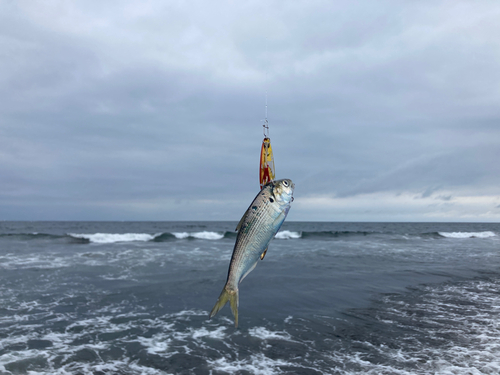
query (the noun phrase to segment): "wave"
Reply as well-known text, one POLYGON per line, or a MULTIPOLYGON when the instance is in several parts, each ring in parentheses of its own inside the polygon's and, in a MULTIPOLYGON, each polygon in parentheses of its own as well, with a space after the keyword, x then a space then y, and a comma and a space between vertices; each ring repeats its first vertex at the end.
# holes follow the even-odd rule
POLYGON ((184 232, 176 232, 172 233, 177 239, 194 238, 199 239, 218 240, 224 238, 226 232, 221 233, 215 232, 204 231, 202 232, 196 232, 192 233, 184 232))
POLYGON ((84 234, 74 234, 70 233, 69 236, 74 238, 87 240, 93 243, 105 243, 128 242, 132 242, 136 241, 145 242, 153 240, 157 235, 154 235, 142 233, 134 233, 116 234, 106 233, 84 234))
MULTIPOLYGON (((231 231, 200 231, 198 232, 165 232, 153 234, 147 233, 69 233, 65 235, 61 235, 41 233, 22 233, 0 234, 0 238, 11 238, 16 240, 29 241, 33 240, 50 241, 58 241, 63 240, 73 243, 81 243, 85 244, 92 243, 107 244, 125 242, 163 242, 183 240, 204 240, 215 241, 223 239, 235 239, 238 233, 231 231)), ((491 231, 473 232, 432 232, 408 234, 399 234, 388 232, 348 231, 298 231, 282 230, 276 234, 275 238, 281 240, 315 239, 320 240, 325 240, 341 238, 372 236, 389 236, 397 239, 426 238, 432 238, 436 239, 451 238, 459 239, 470 238, 485 238, 498 237, 497 233, 491 231)))
POLYGON ((39 240, 57 240, 67 238, 67 236, 65 235, 61 235, 42 233, 32 232, 34 233, 6 233, 0 234, 1 239, 2 238, 8 238, 19 239, 24 241, 39 240))
POLYGON ((497 235, 493 232, 489 231, 484 231, 482 232, 438 232, 439 235, 446 238, 485 238, 494 237, 497 235))
POLYGON ((277 239, 298 239, 302 237, 302 233, 300 232, 294 232, 286 230, 285 230, 278 232, 275 237, 277 239))
POLYGON ((128 242, 149 242, 147 241, 162 242, 183 239, 194 239, 215 240, 219 240, 225 237, 227 232, 221 232, 223 233, 215 232, 204 231, 200 232, 175 232, 169 233, 169 232, 153 234, 141 233, 132 233, 118 234, 106 233, 84 234, 68 234, 73 238, 86 240, 92 243, 105 243, 128 242))
MULTIPOLYGON (((50 239, 54 240, 63 239, 78 243, 98 243, 105 244, 123 242, 164 242, 176 240, 191 240, 195 239, 208 240, 235 239, 237 236, 237 232, 229 231, 201 231, 199 232, 166 232, 153 234, 145 233, 69 233, 66 235, 56 235, 40 233, 16 234, 0 234, 0 237, 8 237, 23 240, 50 239)), ((341 232, 337 231, 315 232, 302 232, 298 231, 282 230, 277 233, 275 238, 282 240, 292 240, 304 238, 312 239, 319 238, 333 238, 351 236, 368 235, 368 232, 341 232)))
POLYGON ((302 232, 301 238, 313 239, 316 238, 320 239, 323 238, 336 238, 343 237, 364 236, 376 234, 383 234, 378 232, 356 231, 318 231, 316 232, 302 232))

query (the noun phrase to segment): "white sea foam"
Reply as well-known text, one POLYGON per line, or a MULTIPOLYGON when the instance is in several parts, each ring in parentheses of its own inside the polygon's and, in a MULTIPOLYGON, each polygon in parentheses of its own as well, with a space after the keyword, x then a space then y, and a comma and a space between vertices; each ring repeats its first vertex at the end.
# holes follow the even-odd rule
POLYGON ((138 341, 144 346, 149 354, 153 354, 166 353, 168 350, 171 339, 166 338, 162 335, 156 335, 150 338, 138 337, 138 341))
POLYGON ((195 232, 191 233, 185 232, 173 232, 172 234, 178 239, 183 239, 191 237, 194 238, 199 239, 218 240, 223 238, 224 237, 224 233, 212 232, 207 231, 203 231, 201 232, 195 232))
POLYGON ((252 336, 262 339, 262 340, 273 339, 290 341, 291 339, 291 335, 284 331, 276 332, 278 331, 270 331, 264 327, 256 327, 254 328, 249 329, 249 334, 252 336))
POLYGON ((28 254, 24 255, 8 254, 4 257, 0 257, 0 269, 27 269, 31 268, 44 269, 50 269, 67 267, 71 264, 68 259, 60 256, 48 253, 49 254, 28 254))
POLYGON ((204 316, 208 314, 208 312, 203 310, 182 310, 179 312, 168 315, 170 317, 177 317, 196 316, 204 316))
POLYGON ((86 239, 93 243, 107 243, 126 242, 130 242, 139 241, 144 242, 153 240, 158 235, 154 235, 143 233, 132 233, 118 234, 106 233, 84 234, 78 234, 70 233, 69 235, 75 238, 79 238, 86 239))
POLYGON ((495 237, 496 235, 494 232, 490 231, 484 231, 482 232, 437 232, 442 236, 448 238, 484 238, 495 237))
POLYGON ((218 232, 212 232, 205 231, 201 232, 193 233, 190 235, 195 238, 201 239, 218 240, 223 238, 224 236, 224 234, 216 233, 218 232))
POLYGON ((189 237, 191 235, 187 232, 173 232, 172 234, 178 239, 184 239, 189 237))
POLYGON ((498 318, 500 311, 500 298, 498 294, 498 281, 475 281, 469 283, 456 285, 452 284, 426 286, 420 291, 424 292, 416 302, 405 302, 405 306, 400 306, 399 296, 394 295, 386 297, 385 302, 388 308, 385 313, 395 321, 383 319, 379 322, 402 328, 404 333, 399 342, 413 342, 411 346, 399 345, 391 346, 364 340, 355 342, 360 350, 352 352, 337 351, 330 354, 335 363, 341 363, 347 367, 361 367, 364 374, 378 374, 382 373, 401 374, 426 374, 431 373, 464 375, 473 374, 500 374, 500 325, 498 318), (413 319, 409 319, 408 312, 416 313, 420 312, 422 317, 422 328, 412 331, 415 327, 413 319), (377 357, 388 359, 374 363, 363 353, 376 353, 377 357), (427 345, 428 336, 434 340, 446 342, 446 345, 427 345), (420 363, 417 371, 408 370, 406 365, 410 363, 420 363), (399 308, 391 308, 392 303, 399 308))
POLYGON ((130 373, 130 370, 135 371, 131 374, 146 375, 173 375, 173 373, 167 372, 166 372, 162 369, 156 369, 149 367, 140 365, 137 361, 133 361, 126 365, 125 372, 122 373, 130 373))
POLYGON ((301 238, 302 234, 299 232, 294 232, 286 230, 285 230, 278 232, 275 237, 277 239, 296 239, 301 238))
POLYGON ((247 359, 233 361, 224 357, 213 361, 207 361, 215 371, 220 371, 232 374, 242 371, 257 375, 268 375, 281 374, 284 372, 279 368, 282 366, 289 366, 293 364, 280 359, 272 359, 267 357, 262 354, 256 354, 247 359))
POLYGON ((195 330, 194 330, 192 335, 193 339, 197 339, 205 337, 207 337, 215 339, 221 339, 225 338, 226 334, 225 333, 226 327, 220 327, 210 332, 207 328, 203 327, 202 328, 195 330))

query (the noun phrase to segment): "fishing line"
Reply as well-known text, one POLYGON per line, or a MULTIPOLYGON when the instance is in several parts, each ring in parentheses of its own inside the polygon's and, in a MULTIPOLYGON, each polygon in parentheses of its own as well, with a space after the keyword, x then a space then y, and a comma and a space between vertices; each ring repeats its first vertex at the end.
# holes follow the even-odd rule
POLYGON ((275 170, 273 153, 269 136, 268 109, 268 72, 269 68, 268 61, 268 38, 269 34, 268 29, 269 25, 267 4, 266 2, 265 32, 266 36, 265 41, 265 50, 264 54, 265 66, 265 84, 264 88, 265 94, 265 118, 263 126, 264 139, 262 143, 260 157, 259 180, 261 189, 268 183, 274 180, 275 176, 275 170))
POLYGON ((269 19, 268 4, 269 3, 265 2, 265 44, 264 48, 265 54, 264 53, 265 69, 265 83, 264 87, 265 91, 265 118, 263 128, 264 126, 264 137, 269 139, 269 134, 268 111, 268 72, 269 68, 268 63, 268 58, 269 52, 268 54, 269 47, 268 49, 269 39, 269 19))

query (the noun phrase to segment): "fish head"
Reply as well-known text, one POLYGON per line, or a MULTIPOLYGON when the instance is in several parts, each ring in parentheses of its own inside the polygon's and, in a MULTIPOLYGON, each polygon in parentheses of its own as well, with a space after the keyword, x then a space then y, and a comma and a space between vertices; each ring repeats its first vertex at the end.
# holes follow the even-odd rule
POLYGON ((277 202, 288 205, 293 201, 293 192, 295 186, 291 179, 282 179, 273 182, 273 194, 277 202))

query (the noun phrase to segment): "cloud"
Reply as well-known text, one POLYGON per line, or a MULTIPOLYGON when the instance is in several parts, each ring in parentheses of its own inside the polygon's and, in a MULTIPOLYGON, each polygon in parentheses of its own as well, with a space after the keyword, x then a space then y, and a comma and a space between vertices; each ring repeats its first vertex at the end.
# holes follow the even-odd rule
POLYGON ((408 222, 431 221, 468 221, 497 222, 500 218, 500 214, 491 209, 493 203, 498 200, 498 196, 494 195, 488 196, 463 196, 450 200, 437 197, 431 197, 415 199, 415 195, 407 194, 374 193, 370 194, 364 194, 357 197, 347 197, 341 198, 325 196, 310 197, 302 199, 296 199, 293 216, 290 210, 290 220, 297 216, 305 220, 344 221, 357 221, 359 216, 369 221, 404 221, 408 222))
POLYGON ((158 2, 153 0, 140 3, 128 2, 67 1, 0 3, 0 201, 5 209, 2 219, 101 219, 238 219, 256 193, 258 158, 266 93, 278 177, 290 177, 296 182, 296 202, 314 202, 317 196, 349 203, 342 212, 327 215, 318 204, 313 212, 297 203, 295 220, 316 218, 357 220, 404 219, 398 212, 413 212, 420 218, 480 218, 485 206, 481 197, 494 197, 500 182, 499 157, 500 43, 498 39, 500 6, 488 1, 472 5, 466 1, 405 3, 393 1, 348 3, 319 1, 281 3, 258 1, 248 3, 158 2), (470 203, 459 203, 467 197, 478 197, 470 203))

